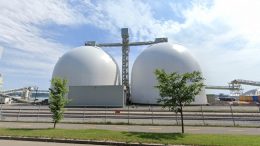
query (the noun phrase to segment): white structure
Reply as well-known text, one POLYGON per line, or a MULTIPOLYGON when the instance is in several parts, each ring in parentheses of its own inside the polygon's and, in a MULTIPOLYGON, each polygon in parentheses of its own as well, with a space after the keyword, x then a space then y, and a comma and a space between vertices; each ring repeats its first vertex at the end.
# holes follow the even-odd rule
MULTIPOLYGON (((180 45, 167 43, 161 43, 150 46, 146 49, 139 55, 135 61, 132 69, 131 82, 131 100, 133 103, 146 104, 158 104, 157 102, 158 98, 160 98, 158 89, 155 88, 157 81, 154 73, 155 69, 163 69, 167 72, 174 72, 183 73, 195 71, 201 71, 199 64, 197 62, 192 55, 188 52, 186 48, 180 45)), ((195 97, 195 101, 191 104, 207 104, 206 93, 204 87, 200 94, 195 97)))
POLYGON ((8 97, 0 97, 0 103, 3 104, 11 104, 12 103, 12 99, 8 97))
POLYGON ((246 92, 241 95, 245 96, 259 96, 260 94, 260 89, 259 88, 257 89, 253 89, 246 92))
POLYGON ((119 85, 120 83, 120 72, 118 66, 111 56, 109 55, 100 48, 96 47, 88 46, 83 46, 76 48, 66 53, 60 58, 55 66, 52 77, 59 77, 66 78, 68 81, 68 85, 71 86, 86 86, 109 85, 119 85))
POLYGON ((70 99, 69 106, 90 106, 123 107, 124 103, 124 96, 123 87, 120 82, 120 72, 119 68, 114 59, 100 48, 91 46, 81 46, 83 47, 76 48, 66 53, 60 58, 55 66, 53 73, 53 77, 59 77, 67 79, 69 88, 68 98, 70 99))

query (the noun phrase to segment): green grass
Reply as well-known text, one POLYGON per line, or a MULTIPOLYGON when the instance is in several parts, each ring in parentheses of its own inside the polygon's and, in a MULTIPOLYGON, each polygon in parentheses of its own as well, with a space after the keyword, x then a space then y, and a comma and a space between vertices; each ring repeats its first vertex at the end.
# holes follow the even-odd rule
MULTIPOLYGON (((131 125, 148 126, 181 126, 174 123, 172 124, 163 124, 147 123, 132 123, 130 122, 129 124, 126 122, 109 122, 111 121, 103 122, 72 122, 62 121, 59 123, 68 124, 87 124, 92 125, 90 124, 96 125, 131 125)), ((207 124, 203 125, 202 123, 200 124, 194 124, 190 123, 192 124, 185 124, 185 126, 202 127, 234 127, 233 125, 219 125, 207 124)), ((38 122, 32 121, 10 121, 6 120, 4 121, 0 121, 1 124, 1 122, 5 123, 7 122, 22 123, 53 123, 49 121, 36 121, 38 122)), ((260 128, 260 126, 252 125, 240 125, 236 123, 236 125, 235 127, 240 128, 260 128)))
POLYGON ((154 133, 132 132, 124 132, 104 130, 98 130, 94 129, 86 130, 78 130, 56 129, 0 129, 0 136, 17 136, 34 137, 57 138, 75 139, 94 140, 98 140, 117 141, 131 143, 131 142, 140 143, 150 143, 173 144, 179 144, 202 145, 214 145, 237 146, 248 146, 246 145, 255 146, 260 146, 260 136, 246 135, 224 135, 202 134, 191 134, 169 133, 154 133))

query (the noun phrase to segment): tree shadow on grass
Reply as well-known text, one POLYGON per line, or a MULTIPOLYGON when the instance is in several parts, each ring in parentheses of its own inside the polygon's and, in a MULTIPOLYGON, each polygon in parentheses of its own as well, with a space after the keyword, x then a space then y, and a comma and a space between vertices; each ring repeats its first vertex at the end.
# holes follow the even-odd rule
POLYGON ((131 137, 131 136, 140 138, 148 140, 156 140, 160 141, 169 140, 176 140, 182 138, 183 138, 186 136, 180 133, 153 133, 137 132, 123 132, 121 133, 127 136, 131 137))

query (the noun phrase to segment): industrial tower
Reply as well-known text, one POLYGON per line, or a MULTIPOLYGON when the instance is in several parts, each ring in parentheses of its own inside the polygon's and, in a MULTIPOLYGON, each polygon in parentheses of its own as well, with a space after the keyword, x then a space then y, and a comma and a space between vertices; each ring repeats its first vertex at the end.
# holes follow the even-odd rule
POLYGON ((122 83, 124 87, 124 92, 126 97, 126 101, 128 105, 130 102, 130 96, 129 77, 129 58, 130 46, 135 46, 148 45, 165 42, 169 42, 167 38, 157 38, 153 41, 139 42, 129 42, 129 35, 128 28, 122 28, 121 30, 121 34, 122 42, 120 43, 103 43, 99 44, 94 41, 87 41, 85 44, 85 46, 89 46, 108 47, 122 47, 122 83))

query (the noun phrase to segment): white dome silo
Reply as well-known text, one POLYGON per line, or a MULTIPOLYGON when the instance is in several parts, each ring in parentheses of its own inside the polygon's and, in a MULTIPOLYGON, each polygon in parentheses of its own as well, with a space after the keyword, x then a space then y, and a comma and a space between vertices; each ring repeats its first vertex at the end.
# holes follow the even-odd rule
MULTIPOLYGON (((131 100, 133 103, 146 104, 158 104, 157 101, 160 97, 159 92, 154 86, 158 84, 154 73, 156 69, 163 69, 167 72, 174 72, 183 73, 197 71, 201 71, 199 64, 197 62, 192 55, 188 52, 186 48, 180 45, 176 44, 165 43, 161 43, 150 46, 146 49, 139 55, 135 61, 132 69, 131 80, 131 100)), ((203 88, 200 94, 195 97, 195 101, 191 104, 207 104, 206 94, 205 93, 205 89, 203 88)))
POLYGON ((68 80, 68 85, 71 86, 87 86, 110 85, 119 85, 120 83, 120 72, 117 64, 113 58, 99 47, 86 46, 83 46, 76 48, 66 53, 59 59, 54 68, 52 77, 59 77, 64 78, 68 80))

